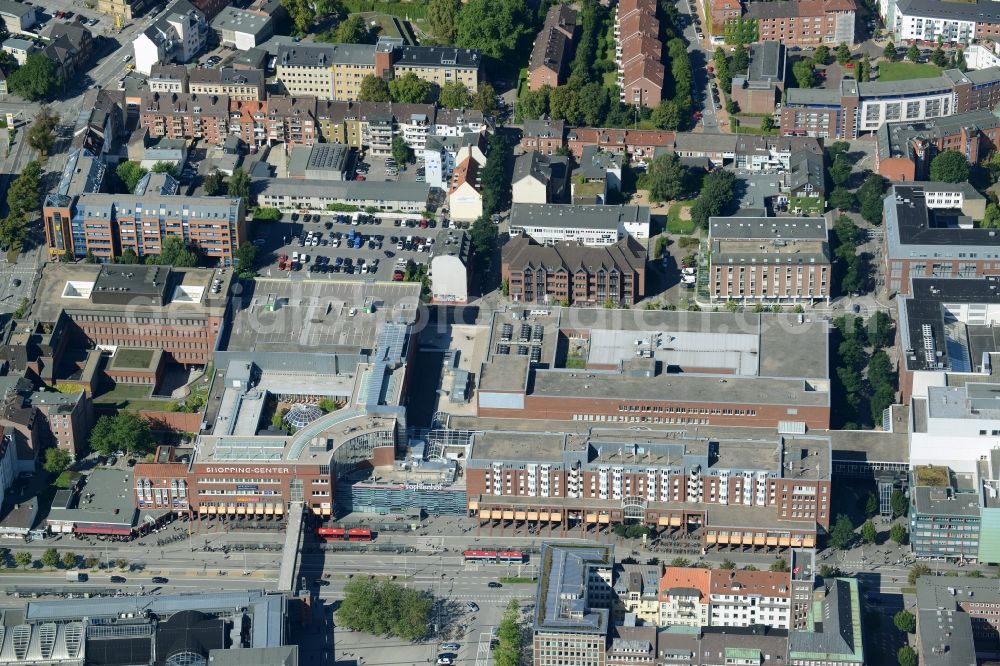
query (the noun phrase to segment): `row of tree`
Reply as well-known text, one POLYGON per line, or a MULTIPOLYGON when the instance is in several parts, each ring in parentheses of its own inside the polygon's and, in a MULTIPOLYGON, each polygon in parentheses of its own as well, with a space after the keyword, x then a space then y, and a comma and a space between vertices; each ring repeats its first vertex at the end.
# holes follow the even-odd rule
POLYGON ((428 631, 433 599, 427 592, 403 587, 393 582, 362 577, 355 577, 344 587, 344 597, 336 614, 339 623, 355 631, 361 631, 378 636, 394 636, 410 642, 424 638, 428 631))
POLYGON ((483 204, 483 215, 473 223, 470 229, 470 238, 477 268, 477 274, 484 278, 489 273, 497 243, 497 229, 491 218, 495 214, 510 207, 511 187, 507 172, 507 162, 511 154, 512 147, 506 136, 500 133, 494 133, 490 139, 487 160, 480 175, 480 181, 483 204))
POLYGON ((892 342, 892 322, 888 315, 879 311, 870 318, 866 327, 860 317, 845 315, 834 320, 836 349, 835 388, 841 404, 838 413, 843 420, 845 429, 856 429, 864 421, 880 424, 884 410, 894 403, 897 384, 897 374, 885 349, 892 342), (863 414, 861 410, 865 404, 869 406, 870 414, 863 414))
POLYGON ((473 94, 462 82, 451 82, 441 86, 422 79, 412 72, 387 82, 376 75, 369 75, 364 78, 359 89, 359 100, 367 102, 390 102, 410 104, 419 104, 436 103, 443 107, 461 109, 470 108, 478 110, 488 115, 495 115, 497 108, 496 91, 489 83, 483 82, 479 84, 477 91, 473 94))
POLYGON ((38 160, 32 160, 22 169, 21 173, 9 186, 6 199, 8 206, 8 215, 0 223, 0 247, 9 250, 19 250, 24 240, 27 236, 29 220, 41 209, 41 194, 42 162, 38 160))
POLYGON ((512 599, 509 603, 502 619, 497 628, 497 642, 493 652, 496 666, 521 666, 523 647, 522 630, 520 619, 520 610, 517 600, 512 599))
POLYGON ((736 178, 734 172, 719 170, 707 174, 701 184, 700 194, 692 206, 690 212, 691 218, 701 229, 707 229, 709 218, 721 214, 732 206, 735 196, 736 178))

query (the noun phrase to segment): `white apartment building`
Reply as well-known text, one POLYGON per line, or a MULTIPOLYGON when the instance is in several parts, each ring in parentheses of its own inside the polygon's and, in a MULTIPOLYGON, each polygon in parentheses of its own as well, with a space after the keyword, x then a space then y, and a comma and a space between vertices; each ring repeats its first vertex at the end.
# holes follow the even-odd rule
POLYGON ((745 627, 753 625, 762 625, 778 629, 792 629, 792 607, 791 572, 778 572, 716 569, 712 570, 689 567, 666 567, 660 583, 660 626, 721 627, 745 627))
POLYGON ((970 44, 976 37, 976 27, 979 22, 994 23, 999 12, 983 4, 975 3, 961 4, 932 0, 885 0, 883 13, 886 20, 885 24, 895 35, 898 43, 905 40, 915 40, 931 42, 970 44))
POLYGON ((160 63, 185 63, 192 59, 205 47, 209 30, 204 14, 186 0, 178 0, 166 10, 163 16, 136 37, 133 43, 136 71, 148 76, 151 72, 153 65, 160 63))
POLYGON ((539 243, 553 243, 561 241, 575 241, 589 246, 612 245, 629 234, 639 240, 649 238, 650 215, 648 207, 633 205, 585 205, 517 203, 512 206, 511 219, 511 235, 527 235, 539 243))

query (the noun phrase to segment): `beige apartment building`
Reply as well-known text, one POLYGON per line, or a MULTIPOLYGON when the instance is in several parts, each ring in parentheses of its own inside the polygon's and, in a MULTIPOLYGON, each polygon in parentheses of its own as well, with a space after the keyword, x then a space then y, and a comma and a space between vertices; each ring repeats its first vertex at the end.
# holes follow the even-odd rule
POLYGON ((276 77, 290 96, 312 95, 322 100, 354 101, 358 99, 362 83, 366 77, 372 75, 390 79, 411 73, 439 86, 454 82, 461 82, 474 93, 478 88, 482 58, 479 50, 458 48, 405 46, 399 40, 381 39, 377 45, 351 44, 294 44, 280 47, 277 54, 276 77))
POLYGON ((216 69, 206 69, 198 68, 190 71, 188 81, 189 92, 193 94, 212 95, 224 95, 235 101, 261 101, 266 99, 264 76, 262 70, 239 70, 230 68, 216 69))

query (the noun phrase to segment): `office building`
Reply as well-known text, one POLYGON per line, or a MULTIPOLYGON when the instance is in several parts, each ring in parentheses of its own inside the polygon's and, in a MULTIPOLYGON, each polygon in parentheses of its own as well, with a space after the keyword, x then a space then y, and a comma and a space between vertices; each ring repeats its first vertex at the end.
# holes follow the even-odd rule
POLYGON ((994 274, 1000 257, 1000 236, 996 230, 976 227, 973 220, 981 219, 985 212, 985 198, 967 183, 918 183, 893 185, 884 201, 884 220, 885 294, 909 295, 912 278, 930 277, 947 278, 976 278, 994 274))
POLYGON ((1000 119, 991 110, 979 110, 921 122, 885 123, 875 132, 879 147, 875 154, 875 165, 877 173, 893 181, 929 180, 930 164, 936 155, 948 150, 960 152, 974 166, 983 157, 1000 146, 1000 119))
POLYGON ((610 246, 629 236, 641 241, 649 239, 650 212, 648 207, 635 205, 593 205, 516 203, 512 206, 510 227, 512 237, 527 236, 538 244, 575 243, 585 246, 610 246))
MULTIPOLYGON (((821 320, 793 315, 761 314, 745 320, 729 313, 682 313, 643 310, 642 322, 618 321, 612 309, 553 310, 532 305, 528 322, 499 315, 492 322, 488 355, 478 376, 478 417, 579 421, 595 423, 744 426, 829 428, 830 407, 827 324, 821 320), (564 339, 567 347, 563 353, 556 342, 564 339)), ((511 295, 515 294, 515 275, 511 276, 511 295)), ((545 262, 546 271, 554 264, 545 262)))
POLYGON ((898 81, 858 82, 853 79, 843 79, 838 87, 819 89, 788 89, 781 113, 781 131, 783 135, 810 136, 831 139, 854 139, 865 133, 878 131, 886 122, 919 122, 982 110, 992 110, 1000 101, 1000 67, 964 72, 954 69, 946 70, 938 77, 898 81))
POLYGON ((810 303, 830 299, 831 265, 827 225, 825 218, 712 217, 709 221, 709 245, 711 249, 708 280, 709 294, 713 300, 745 302, 810 303))
POLYGON ((561 666, 569 662, 579 666, 606 666, 606 646, 610 623, 610 608, 613 596, 611 582, 614 563, 614 548, 609 545, 570 545, 543 543, 541 555, 542 569, 539 576, 537 597, 533 620, 533 666, 561 666))
POLYGON ((246 51, 259 46, 273 35, 272 16, 234 7, 228 5, 211 20, 211 28, 217 33, 220 45, 240 51, 246 51))
POLYGON ((639 301, 645 293, 645 268, 647 253, 645 246, 630 235, 608 245, 586 246, 564 241, 542 246, 527 236, 519 236, 511 239, 502 247, 502 278, 508 282, 510 298, 516 302, 550 304, 598 305, 602 304, 631 305, 639 301))
POLYGON ((771 41, 783 43, 787 47, 814 47, 823 44, 834 47, 842 42, 852 46, 855 42, 855 27, 857 7, 854 0, 779 0, 775 2, 749 4, 746 16, 747 20, 756 20, 758 27, 758 36, 761 41, 771 41))

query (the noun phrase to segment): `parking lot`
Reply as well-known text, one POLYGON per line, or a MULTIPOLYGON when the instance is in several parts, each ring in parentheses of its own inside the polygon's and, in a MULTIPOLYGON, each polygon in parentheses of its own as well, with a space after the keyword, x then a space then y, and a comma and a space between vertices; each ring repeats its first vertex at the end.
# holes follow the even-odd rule
POLYGON ((403 278, 396 274, 397 265, 413 262, 414 266, 428 265, 436 247, 448 247, 457 233, 448 221, 422 220, 419 216, 393 214, 361 215, 355 225, 352 213, 285 214, 280 222, 257 224, 253 241, 258 246, 260 274, 269 277, 280 277, 279 258, 283 253, 288 261, 298 254, 299 260, 291 265, 291 273, 300 273, 309 278, 326 277, 333 279, 381 280, 386 281, 403 278), (352 243, 349 239, 352 235, 361 239, 352 243))

